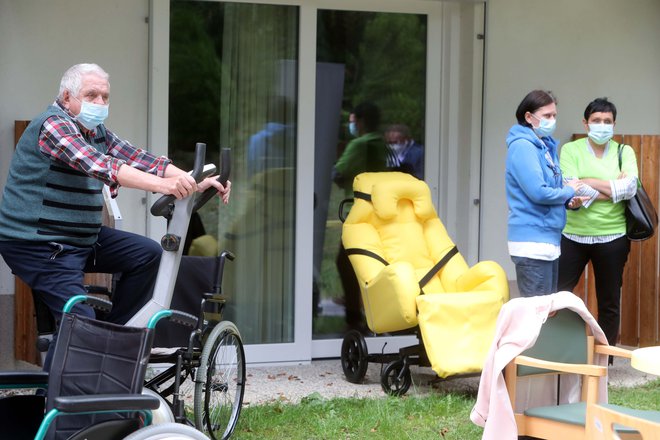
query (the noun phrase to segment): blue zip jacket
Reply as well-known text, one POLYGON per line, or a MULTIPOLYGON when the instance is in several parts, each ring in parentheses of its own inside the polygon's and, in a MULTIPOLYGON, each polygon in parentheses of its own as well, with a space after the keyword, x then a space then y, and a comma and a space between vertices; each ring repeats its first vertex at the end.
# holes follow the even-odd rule
POLYGON ((557 141, 551 137, 538 138, 531 128, 516 123, 510 130, 506 140, 508 149, 506 163, 505 183, 507 200, 509 209, 508 218, 508 240, 515 242, 535 242, 559 245, 562 231, 566 222, 566 203, 575 195, 572 187, 564 187, 557 152, 557 141))

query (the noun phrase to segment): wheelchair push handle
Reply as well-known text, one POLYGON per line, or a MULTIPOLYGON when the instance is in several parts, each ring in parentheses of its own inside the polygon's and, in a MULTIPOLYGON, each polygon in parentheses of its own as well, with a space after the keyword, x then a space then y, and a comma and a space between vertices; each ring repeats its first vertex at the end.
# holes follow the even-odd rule
MULTIPOLYGON (((151 214, 155 216, 162 216, 168 218, 171 216, 171 205, 177 198, 173 195, 163 195, 153 204, 150 210, 151 214)), ((197 182, 202 181, 206 149, 206 143, 196 143, 195 156, 193 170, 191 175, 197 182)))
POLYGON ((73 308, 76 304, 84 302, 90 306, 95 309, 106 313, 111 311, 112 307, 112 302, 104 299, 93 296, 81 295, 77 295, 70 298, 66 303, 63 309, 63 313, 69 313, 73 308))
MULTIPOLYGON (((221 153, 221 170, 217 180, 219 182, 224 186, 226 185, 231 171, 231 148, 222 148, 221 153)), ((193 212, 195 212, 203 206, 216 194, 216 190, 213 186, 205 190, 195 201, 193 207, 193 212)))
POLYGON ((187 326, 191 328, 196 328, 198 323, 198 318, 195 316, 181 311, 170 309, 162 310, 153 315, 150 319, 147 325, 147 328, 151 329, 155 328, 156 324, 162 319, 168 318, 171 321, 175 323, 187 326))
POLYGON ((225 264, 226 260, 232 261, 235 259, 235 255, 231 251, 224 250, 216 259, 216 265, 215 269, 216 271, 213 278, 214 284, 210 296, 217 295, 221 294, 224 269, 225 264))
POLYGON ((346 198, 341 201, 338 208, 338 216, 341 222, 344 223, 347 217, 349 208, 346 208, 346 205, 352 204, 355 200, 352 198, 346 198))

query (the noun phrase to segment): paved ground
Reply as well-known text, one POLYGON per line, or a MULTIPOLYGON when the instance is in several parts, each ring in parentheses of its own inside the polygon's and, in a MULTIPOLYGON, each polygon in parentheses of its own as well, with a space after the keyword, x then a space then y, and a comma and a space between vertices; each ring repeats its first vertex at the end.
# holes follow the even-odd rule
MULTIPOLYGON (((248 367, 247 373, 248 377, 244 401, 245 405, 256 405, 275 402, 296 403, 307 396, 313 395, 327 398, 340 397, 377 398, 385 396, 380 384, 380 364, 370 364, 364 382, 360 384, 349 383, 344 377, 339 359, 314 361, 307 365, 256 367, 248 367)), ((451 391, 466 391, 477 394, 479 377, 472 377, 440 381, 430 368, 413 367, 413 384, 406 395, 424 395, 432 392, 451 391)), ((615 364, 609 369, 609 382, 611 386, 636 386, 655 379, 658 377, 634 370, 628 360, 615 359, 615 364)))
MULTIPOLYGON (((275 402, 296 403, 308 396, 315 396, 325 398, 343 397, 360 398, 381 398, 385 396, 380 384, 380 374, 381 364, 370 363, 363 383, 357 384, 349 383, 344 377, 339 358, 329 360, 317 360, 305 365, 271 366, 248 366, 246 391, 243 404, 251 406, 275 402)), ((411 367, 413 384, 406 395, 423 395, 434 392, 458 391, 476 394, 478 389, 479 376, 440 381, 430 368, 411 367)), ((640 372, 631 367, 629 361, 617 358, 614 365, 609 370, 609 382, 611 386, 636 386, 656 379, 656 376, 640 372)), ((20 362, 15 365, 2 365, 2 370, 23 369, 34 369, 39 367, 20 362)))

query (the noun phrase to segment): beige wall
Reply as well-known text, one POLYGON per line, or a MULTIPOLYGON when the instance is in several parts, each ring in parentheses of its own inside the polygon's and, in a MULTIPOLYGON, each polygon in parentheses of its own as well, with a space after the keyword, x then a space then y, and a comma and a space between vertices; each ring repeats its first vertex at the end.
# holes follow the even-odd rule
POLYGON ((507 207, 504 190, 505 136, 515 120, 515 109, 526 93, 535 88, 551 89, 558 97, 558 125, 556 136, 562 143, 567 141, 572 133, 583 131, 581 116, 588 102, 596 97, 607 96, 616 104, 619 112, 616 129, 620 133, 660 133, 660 1, 653 0, 489 0, 487 4, 484 124, 480 259, 493 259, 505 266, 510 278, 514 277, 513 266, 508 256, 506 237, 507 207))
MULTIPOLYGON (((0 94, 2 101, 0 108, 0 191, 4 186, 13 148, 13 121, 19 119, 31 119, 53 101, 58 91, 60 78, 67 67, 80 62, 96 62, 109 72, 111 84, 111 102, 108 126, 118 134, 141 146, 146 144, 147 133, 148 24, 145 20, 148 14, 148 0, 60 0, 52 1, 30 0, 0 0, 0 94)), ((139 233, 145 230, 145 209, 141 202, 145 192, 130 190, 120 192, 119 202, 122 212, 141 211, 139 216, 125 215, 124 227, 139 233)), ((0 259, 0 294, 13 292, 13 277, 0 259)))
MULTIPOLYGON (((559 97, 559 123, 557 135, 564 142, 572 132, 581 130, 580 116, 586 103, 594 97, 606 95, 616 103, 620 111, 617 130, 621 132, 660 133, 660 26, 656 26, 660 13, 660 0, 488 0, 486 11, 486 48, 481 205, 480 259, 493 259, 504 265, 512 278, 513 273, 506 249, 506 204, 503 181, 506 133, 514 122, 513 111, 526 92, 537 87, 552 89, 559 97)), ((110 128, 140 146, 147 143, 148 67, 148 0, 58 0, 49 2, 37 0, 0 0, 0 96, 4 97, 0 111, 0 190, 4 184, 13 145, 13 120, 30 119, 54 99, 62 71, 76 62, 92 60, 104 66, 111 75, 112 90, 110 128)), ((146 213, 142 200, 143 191, 122 191, 119 200, 126 229, 144 234, 146 213)), ((0 294, 13 291, 13 279, 0 261, 0 294)), ((475 210, 466 207, 450 225, 467 225, 474 221, 475 210)), ((456 241, 470 242, 463 228, 457 228, 456 241)), ((453 185, 468 186, 471 179, 463 173, 453 185)), ((461 110, 459 118, 476 118, 475 113, 461 110)), ((467 205, 473 201, 461 195, 467 205)))

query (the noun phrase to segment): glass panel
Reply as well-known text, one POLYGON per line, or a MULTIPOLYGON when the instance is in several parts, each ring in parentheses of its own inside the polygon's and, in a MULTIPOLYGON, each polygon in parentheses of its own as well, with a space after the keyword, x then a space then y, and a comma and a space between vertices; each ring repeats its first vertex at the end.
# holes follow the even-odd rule
POLYGON ((317 92, 316 113, 314 259, 315 275, 313 332, 316 339, 340 337, 347 328, 366 329, 361 310, 359 289, 347 258, 338 258, 342 224, 336 214, 341 200, 352 195, 352 179, 356 173, 369 170, 400 169, 423 178, 424 162, 424 132, 426 81, 426 15, 320 10, 317 17, 317 92), (362 157, 347 166, 343 152, 359 145, 369 136, 371 148, 386 152, 377 154, 377 159, 362 157), (354 110, 359 110, 356 136, 349 132, 349 117, 354 110), (380 116, 379 121, 372 121, 375 107, 380 116), (347 174, 342 178, 335 178, 343 172, 347 174), (389 158, 382 163, 383 153, 389 158), (329 176, 335 176, 333 184, 329 176))
POLYGON ((222 206, 219 198, 209 202, 191 224, 191 236, 195 237, 189 249, 190 254, 215 254, 218 249, 228 249, 236 254, 236 262, 228 264, 223 287, 228 299, 225 317, 237 323, 245 343, 277 343, 293 341, 294 281, 295 182, 298 37, 298 7, 289 6, 197 1, 172 1, 170 11, 169 153, 179 167, 189 169, 192 165, 192 156, 196 142, 207 143, 207 161, 218 164, 220 147, 232 148, 232 200, 228 206, 222 206))

